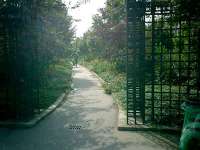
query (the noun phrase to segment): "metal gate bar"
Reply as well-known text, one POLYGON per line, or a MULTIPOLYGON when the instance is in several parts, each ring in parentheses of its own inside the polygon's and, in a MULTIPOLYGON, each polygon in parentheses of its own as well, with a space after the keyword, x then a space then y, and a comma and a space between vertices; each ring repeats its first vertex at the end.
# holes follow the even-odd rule
POLYGON ((145 118, 144 109, 144 78, 143 74, 144 50, 144 32, 144 26, 145 28, 144 19, 144 8, 142 4, 143 3, 138 3, 135 1, 128 0, 127 3, 127 14, 128 22, 127 26, 128 30, 128 40, 127 61, 127 115, 129 119, 127 121, 128 124, 134 123, 137 124, 141 122, 144 122, 145 118))
POLYGON ((158 0, 127 0, 128 39, 127 62, 127 124, 134 124, 143 123, 141 124, 152 123, 161 125, 176 126, 180 126, 183 118, 180 106, 184 101, 188 101, 194 99, 199 100, 199 72, 198 65, 199 67, 198 44, 198 34, 194 31, 198 29, 197 20, 190 18, 181 18, 179 12, 176 11, 177 7, 171 0, 166 0, 162 1, 158 0))
POLYGON ((35 6, 35 1, 31 0, 25 0, 21 1, 5 1, 1 2, 0 19, 0 120, 25 120, 30 118, 35 115, 36 111, 40 110, 38 103, 39 101, 38 90, 44 88, 39 84, 41 76, 38 75, 40 65, 37 60, 39 56, 38 55, 38 46, 37 39, 39 36, 39 32, 37 28, 41 28, 41 26, 38 27, 36 22, 39 17, 37 15, 37 6, 35 6))

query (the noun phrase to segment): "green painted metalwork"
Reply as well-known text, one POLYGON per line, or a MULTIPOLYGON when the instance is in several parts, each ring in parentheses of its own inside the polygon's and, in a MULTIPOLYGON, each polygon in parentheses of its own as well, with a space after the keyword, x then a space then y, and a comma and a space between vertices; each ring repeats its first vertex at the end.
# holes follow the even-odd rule
MULTIPOLYGON (((49 77, 48 73, 53 64, 56 62, 55 57, 63 55, 64 57, 62 48, 57 46, 55 43, 54 35, 51 34, 47 27, 50 23, 52 25, 55 21, 49 12, 56 11, 58 8, 60 12, 64 11, 65 7, 60 1, 56 1, 51 5, 47 1, 27 0, 0 0, 0 120, 26 120, 32 118, 35 114, 40 113, 41 109, 45 109, 41 105, 42 101, 40 100, 45 98, 47 91, 48 93, 47 81, 49 77)), ((61 27, 62 23, 58 23, 60 28, 61 27)), ((54 27, 58 30, 58 25, 54 27)))
POLYGON ((199 68, 198 70, 199 62, 198 52, 199 48, 197 43, 199 37, 198 33, 199 27, 198 28, 199 21, 193 17, 189 17, 185 18, 180 16, 182 15, 177 9, 177 5, 174 4, 174 1, 168 0, 127 0, 127 15, 128 39, 127 62, 127 124, 141 124, 152 123, 173 126, 180 126, 182 123, 183 117, 180 105, 185 101, 195 100, 199 101, 199 68))
POLYGON ((33 2, 34 1, 26 0, 22 1, 7 1, 1 2, 2 5, 0 9, 0 40, 1 38, 0 47, 1 52, 0 57, 0 92, 0 111, 1 115, 0 118, 1 120, 13 118, 19 120, 30 117, 30 116, 34 115, 34 111, 36 106, 37 99, 35 89, 38 88, 38 79, 36 79, 37 73, 37 69, 35 68, 37 64, 35 60, 37 54, 36 54, 37 45, 30 42, 36 41, 36 38, 32 34, 34 30, 35 14, 33 2))
POLYGON ((127 15, 128 21, 127 25, 128 31, 128 40, 127 61, 127 108, 128 124, 131 122, 138 123, 136 119, 142 119, 143 123, 145 119, 144 108, 144 76, 143 72, 144 72, 143 68, 144 58, 144 50, 145 34, 144 30, 145 26, 144 21, 144 8, 141 2, 139 2, 128 0, 127 3, 127 15), (134 120, 130 120, 133 119, 134 117, 134 120))

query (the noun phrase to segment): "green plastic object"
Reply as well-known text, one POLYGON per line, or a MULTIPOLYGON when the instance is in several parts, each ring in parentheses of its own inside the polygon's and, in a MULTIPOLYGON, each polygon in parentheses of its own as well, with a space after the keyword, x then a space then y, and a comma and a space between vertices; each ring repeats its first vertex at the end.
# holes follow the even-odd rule
POLYGON ((199 105, 194 104, 190 103, 184 103, 182 104, 182 108, 184 111, 184 121, 182 135, 180 141, 179 149, 182 150, 200 150, 200 109, 199 105))
POLYGON ((185 126, 185 128, 183 130, 182 135, 180 140, 180 144, 179 146, 180 150, 200 150, 200 122, 195 122, 191 123, 185 126))
POLYGON ((199 105, 193 105, 185 103, 183 103, 182 106, 181 106, 184 111, 184 121, 183 128, 187 125, 195 121, 196 118, 199 113, 200 115, 200 109, 199 105))
POLYGON ((195 122, 200 123, 200 115, 199 113, 195 119, 195 122))

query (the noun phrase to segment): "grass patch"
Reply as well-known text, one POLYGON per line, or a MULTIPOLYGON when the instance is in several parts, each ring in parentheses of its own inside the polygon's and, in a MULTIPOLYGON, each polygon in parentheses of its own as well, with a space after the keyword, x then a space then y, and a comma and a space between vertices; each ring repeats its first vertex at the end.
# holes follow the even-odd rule
POLYGON ((45 87, 40 89, 39 94, 40 98, 39 105, 40 109, 43 109, 48 108, 51 104, 55 102, 59 96, 67 90, 68 91, 72 90, 71 89, 71 85, 72 67, 68 60, 65 61, 63 60, 58 63, 54 65, 51 66, 47 72, 47 76, 45 84, 45 87))

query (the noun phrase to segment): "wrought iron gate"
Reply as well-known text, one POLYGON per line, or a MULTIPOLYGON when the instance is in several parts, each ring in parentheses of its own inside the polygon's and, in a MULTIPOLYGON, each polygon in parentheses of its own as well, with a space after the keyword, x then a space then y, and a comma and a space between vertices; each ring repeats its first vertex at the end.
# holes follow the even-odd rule
POLYGON ((37 48, 37 44, 32 43, 36 41, 32 33, 34 29, 33 22, 34 24, 34 13, 31 9, 33 6, 33 2, 25 0, 23 2, 15 1, 7 1, 1 2, 0 17, 0 115, 1 113, 0 120, 8 120, 15 119, 17 120, 26 119, 34 115, 38 100, 36 91, 38 88, 37 72, 36 68, 37 64, 36 59, 35 52, 37 48))
POLYGON ((199 47, 198 43, 200 30, 198 26, 199 21, 191 17, 183 17, 178 8, 171 0, 127 0, 127 27, 128 39, 127 62, 127 124, 137 124, 152 123, 168 125, 181 125, 182 119, 181 105, 184 101, 199 100, 199 86, 200 88, 199 79, 200 58, 198 53, 199 47))

